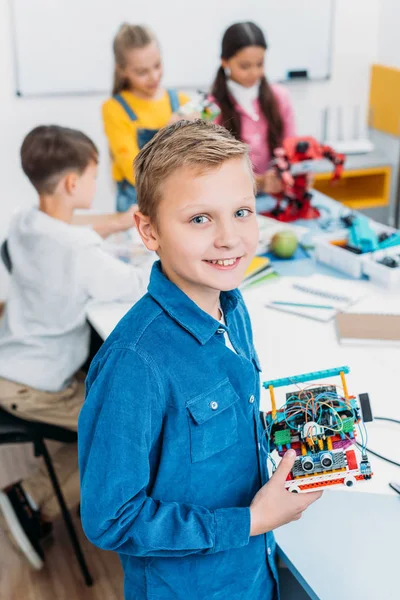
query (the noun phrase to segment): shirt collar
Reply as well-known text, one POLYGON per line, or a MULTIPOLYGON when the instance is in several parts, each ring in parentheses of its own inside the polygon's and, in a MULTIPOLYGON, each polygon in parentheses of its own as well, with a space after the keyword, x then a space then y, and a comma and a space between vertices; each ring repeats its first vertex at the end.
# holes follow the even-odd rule
MULTIPOLYGON (((156 261, 153 266, 148 287, 148 292, 152 297, 168 315, 191 334, 203 345, 209 341, 219 328, 223 327, 223 325, 204 311, 162 273, 161 261, 156 261)), ((242 294, 237 290, 233 290, 228 292, 221 292, 220 297, 221 306, 225 317, 236 308, 242 294)))

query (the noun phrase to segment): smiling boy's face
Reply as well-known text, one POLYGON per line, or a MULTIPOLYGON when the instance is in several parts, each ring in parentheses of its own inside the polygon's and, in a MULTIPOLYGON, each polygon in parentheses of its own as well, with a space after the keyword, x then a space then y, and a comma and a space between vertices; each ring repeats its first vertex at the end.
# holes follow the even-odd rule
POLYGON ((239 286, 257 247, 258 237, 253 180, 246 157, 228 159, 220 166, 200 175, 188 167, 178 168, 162 185, 162 198, 157 209, 157 227, 145 222, 146 218, 139 214, 136 220, 146 246, 159 254, 165 275, 202 308, 211 300, 219 297, 220 291, 231 290, 239 286))

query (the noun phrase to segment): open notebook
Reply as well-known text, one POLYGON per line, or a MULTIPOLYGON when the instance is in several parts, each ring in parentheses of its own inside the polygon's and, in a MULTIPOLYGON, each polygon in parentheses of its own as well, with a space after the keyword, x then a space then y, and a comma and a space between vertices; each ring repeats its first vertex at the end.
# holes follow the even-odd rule
POLYGON ((338 312, 345 310, 360 300, 365 293, 364 287, 351 284, 358 283, 318 274, 314 275, 308 278, 293 278, 287 279, 283 278, 279 284, 266 289, 265 295, 266 307, 294 314, 319 321, 326 322, 331 321, 338 312))

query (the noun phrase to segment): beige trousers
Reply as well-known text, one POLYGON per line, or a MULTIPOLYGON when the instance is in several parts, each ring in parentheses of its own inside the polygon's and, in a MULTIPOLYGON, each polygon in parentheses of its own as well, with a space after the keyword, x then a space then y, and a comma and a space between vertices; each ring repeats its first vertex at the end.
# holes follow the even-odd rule
MULTIPOLYGON (((72 384, 60 392, 52 393, 40 391, 5 379, 0 378, 0 405, 3 409, 20 418, 35 421, 39 421, 59 426, 76 431, 79 413, 84 401, 85 393, 83 373, 78 373, 72 384)), ((79 502, 79 476, 76 444, 66 444, 59 449, 53 457, 53 464, 68 506, 72 507, 79 502)), ((44 517, 54 519, 59 513, 59 506, 43 461, 41 465, 34 474, 22 481, 23 488, 33 499, 39 507, 44 517)))

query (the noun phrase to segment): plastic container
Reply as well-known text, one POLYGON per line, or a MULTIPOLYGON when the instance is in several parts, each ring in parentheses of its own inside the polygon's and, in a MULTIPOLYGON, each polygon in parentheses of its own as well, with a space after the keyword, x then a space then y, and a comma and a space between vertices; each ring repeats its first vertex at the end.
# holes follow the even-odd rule
POLYGON ((400 290, 400 265, 399 267, 392 268, 379 263, 378 261, 387 256, 391 256, 397 258, 400 264, 400 246, 394 246, 394 247, 374 252, 367 256, 364 255, 363 266, 363 273, 368 276, 371 282, 377 285, 393 290, 400 290))
POLYGON ((337 231, 315 238, 315 259, 355 278, 361 278, 363 273, 363 259, 366 255, 356 254, 351 252, 339 246, 331 244, 332 241, 337 240, 347 239, 348 235, 348 229, 337 231))
MULTIPOLYGON (((342 229, 342 230, 319 236, 314 238, 315 248, 315 256, 317 260, 353 277, 357 279, 362 277, 365 272, 364 267, 366 263, 366 259, 377 252, 371 253, 357 254, 350 251, 337 245, 330 243, 335 240, 344 240, 348 238, 348 229, 342 229)), ((395 229, 373 222, 370 226, 379 234, 384 232, 393 233, 395 229)), ((400 246, 395 246, 394 249, 398 248, 400 254, 400 246)), ((386 249, 384 252, 389 252, 386 249)), ((388 270, 391 269, 384 267, 388 270)))

